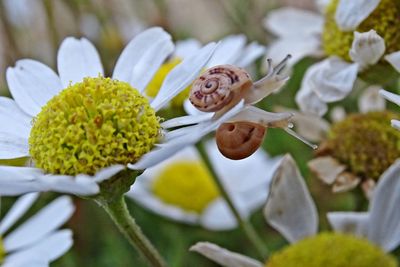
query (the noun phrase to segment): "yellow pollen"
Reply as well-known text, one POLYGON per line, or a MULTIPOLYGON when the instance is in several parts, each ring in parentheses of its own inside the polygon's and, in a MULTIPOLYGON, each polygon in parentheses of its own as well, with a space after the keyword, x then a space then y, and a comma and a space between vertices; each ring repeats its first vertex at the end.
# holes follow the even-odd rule
MULTIPOLYGON (((371 13, 369 17, 360 24, 355 31, 362 32, 367 32, 372 29, 376 31, 385 41, 386 49, 386 54, 400 50, 400 25, 399 21, 400 15, 400 9, 396 1, 390 0, 381 0, 381 1, 377 8, 371 13)), ((350 61, 349 52, 351 48, 353 40, 353 31, 344 32, 340 30, 335 21, 335 14, 339 1, 340 0, 331 0, 331 1, 326 10, 325 23, 322 39, 323 43, 323 47, 327 55, 335 55, 341 57, 346 60, 350 61)))
POLYGON ((272 255, 266 264, 266 267, 379 267, 397 267, 398 265, 394 257, 387 254, 378 247, 374 245, 365 239, 358 238, 354 236, 335 233, 323 233, 316 236, 307 238, 287 247, 280 251, 272 255))
MULTIPOLYGON (((161 66, 152 79, 146 88, 145 91, 148 96, 154 98, 157 94, 164 80, 171 70, 179 64, 182 60, 178 58, 174 58, 169 60, 161 66)), ((186 88, 180 93, 172 99, 170 103, 171 107, 176 108, 181 108, 183 104, 183 102, 188 98, 190 91, 190 87, 192 86, 189 86, 186 88)))
POLYGON ((154 144, 158 140, 160 127, 159 120, 156 116, 147 99, 127 83, 102 77, 96 78, 85 78, 83 82, 77 83, 68 87, 48 102, 34 120, 29 140, 30 154, 36 166, 50 173, 59 174, 75 175, 80 173, 93 174, 100 169, 115 164, 125 164, 135 162, 143 155, 151 150, 154 144))
POLYGON ((187 211, 198 213, 200 214, 211 202, 219 196, 218 190, 209 172, 203 163, 196 161, 179 161, 171 164, 165 167, 154 180, 152 186, 153 193, 166 203, 177 206, 187 211))

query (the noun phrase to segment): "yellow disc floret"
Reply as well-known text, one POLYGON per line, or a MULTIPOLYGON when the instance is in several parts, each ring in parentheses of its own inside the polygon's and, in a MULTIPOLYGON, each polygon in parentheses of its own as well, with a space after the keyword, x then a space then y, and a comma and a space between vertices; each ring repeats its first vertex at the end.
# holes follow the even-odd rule
POLYGON ((219 196, 218 189, 214 183, 210 174, 206 167, 201 162, 191 161, 179 161, 171 164, 165 167, 154 180, 152 187, 154 194, 158 196, 163 201, 168 204, 175 205, 185 210, 197 213, 201 213, 208 205, 212 201, 219 196))
MULTIPOLYGON (((145 90, 146 94, 151 97, 155 97, 157 94, 164 80, 171 70, 178 65, 182 61, 178 58, 173 58, 162 65, 156 73, 153 78, 148 85, 145 90)), ((175 108, 179 108, 182 107, 184 101, 189 98, 188 97, 190 92, 190 86, 186 88, 171 100, 170 105, 175 108)))
POLYGON ((396 114, 388 112, 371 112, 366 114, 357 114, 351 115, 342 121, 334 125, 331 129, 326 143, 330 154, 344 164, 346 164, 351 172, 362 177, 369 178, 378 179, 383 172, 400 156, 400 131, 399 131, 390 126, 390 120, 398 117, 396 114))
MULTIPOLYGON (((399 21, 400 17, 400 9, 397 1, 389 0, 381 0, 380 3, 375 10, 371 13, 369 17, 360 24, 355 31, 362 32, 367 32, 373 29, 385 40, 386 50, 386 54, 400 50, 400 25, 399 21)), ((350 60, 349 51, 351 48, 353 40, 354 31, 343 32, 338 26, 335 21, 335 14, 339 1, 340 0, 331 0, 331 1, 326 10, 325 24, 322 37, 323 43, 323 47, 327 55, 335 55, 341 57, 346 60, 350 60)))
POLYGON ((267 263, 265 267, 379 267, 398 267, 397 263, 395 259, 367 240, 355 237, 355 236, 332 233, 324 233, 316 236, 304 239, 274 254, 267 263))
POLYGON ((42 109, 33 122, 33 126, 29 137, 30 153, 36 166, 43 169, 49 173, 75 175, 79 173, 93 174, 101 168, 116 164, 125 164, 137 161, 141 156, 150 151, 159 137, 160 124, 155 112, 150 106, 148 100, 127 83, 107 78, 99 77, 97 78, 85 78, 84 81, 70 86, 49 101, 42 109))

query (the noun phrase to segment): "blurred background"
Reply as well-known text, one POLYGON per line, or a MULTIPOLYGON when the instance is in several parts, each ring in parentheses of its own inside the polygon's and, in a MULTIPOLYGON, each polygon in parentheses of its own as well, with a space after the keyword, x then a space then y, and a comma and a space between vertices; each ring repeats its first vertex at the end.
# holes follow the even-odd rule
MULTIPOLYGON (((262 20, 269 10, 285 5, 294 6, 314 10, 314 0, 123 0, 0 0, 0 95, 9 95, 5 81, 5 68, 14 65, 16 60, 22 58, 33 58, 54 67, 56 62, 56 53, 59 45, 66 36, 85 36, 95 44, 100 54, 107 73, 110 73, 118 56, 127 42, 139 32, 148 27, 158 25, 166 29, 176 41, 188 38, 195 38, 202 42, 215 41, 231 34, 241 33, 246 35, 249 41, 257 41, 266 46, 274 38, 262 27, 262 20)), ((98 267, 119 266, 146 266, 136 253, 118 231, 107 215, 92 202, 75 198, 76 210, 75 214, 67 226, 74 231, 74 246, 68 253, 51 265, 56 267, 79 266, 94 266, 98 267)), ((188 247, 198 241, 206 240, 250 256, 257 255, 240 230, 213 232, 196 227, 175 223, 153 214, 128 201, 130 210, 145 233, 167 259, 171 266, 214 266, 211 262, 194 253, 188 252, 188 247)), ((288 152, 292 153, 300 165, 305 176, 309 176, 304 163, 313 156, 311 149, 279 130, 270 129, 262 147, 273 156, 288 152)), ((312 193, 318 200, 318 208, 321 215, 321 229, 327 229, 325 215, 326 210, 353 210, 358 204, 357 195, 348 193, 333 195, 328 188, 315 179, 309 179, 312 193)), ((294 67, 291 80, 280 94, 267 99, 261 106, 268 110, 276 104, 295 109, 294 97, 306 69, 314 60, 306 57, 294 67)), ((266 240, 271 250, 282 247, 286 242, 280 235, 266 225, 260 210, 252 216, 251 220, 261 237, 266 240)), ((56 196, 51 192, 42 195, 35 208, 39 209, 56 196)), ((1 214, 7 210, 14 200, 13 198, 2 198, 1 214)), ((260 59, 258 65, 262 64, 260 59)))

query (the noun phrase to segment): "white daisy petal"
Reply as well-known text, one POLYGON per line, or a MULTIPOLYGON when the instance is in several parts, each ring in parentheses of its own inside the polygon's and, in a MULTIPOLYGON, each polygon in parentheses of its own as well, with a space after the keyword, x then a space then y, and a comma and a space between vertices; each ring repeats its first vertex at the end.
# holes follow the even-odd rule
MULTIPOLYGON (((234 229, 237 225, 237 221, 228 205, 225 200, 221 198, 217 198, 217 199, 210 203, 207 207, 202 213, 200 220, 200 224, 207 229, 216 231, 234 229)), ((243 205, 241 204, 240 213, 243 218, 248 217, 249 212, 245 210, 243 205)), ((239 208, 237 200, 234 208, 239 208)))
POLYGON ((54 191, 62 193, 72 194, 81 196, 85 196, 97 194, 99 191, 99 187, 95 178, 87 175, 79 175, 75 177, 71 176, 63 175, 52 175, 43 175, 38 178, 38 190, 43 191, 54 191))
POLYGON ((199 242, 190 248, 190 251, 194 251, 201 254, 206 257, 222 266, 227 267, 260 267, 264 266, 264 264, 246 256, 236 253, 230 251, 220 247, 212 243, 206 242, 199 242))
POLYGON ((366 238, 368 231, 368 226, 369 214, 366 212, 331 212, 326 215, 333 229, 337 232, 348 234, 351 234, 366 238))
POLYGON ((38 197, 38 193, 31 193, 23 196, 18 199, 0 222, 0 235, 4 235, 4 234, 9 228, 13 226, 16 221, 22 217, 25 213, 32 205, 38 197))
POLYGON ((164 36, 155 42, 144 51, 143 52, 138 60, 134 66, 131 61, 131 68, 132 71, 129 83, 140 92, 144 91, 146 87, 167 57, 172 53, 174 49, 174 45, 172 41, 170 36, 166 33, 164 33, 164 36))
POLYGON ((186 113, 190 115, 195 115, 210 114, 207 112, 203 112, 199 110, 195 107, 193 105, 190 101, 189 99, 188 99, 184 101, 183 106, 186 113))
POLYGON ((391 126, 397 129, 398 130, 400 130, 400 121, 398 120, 391 120, 391 126))
POLYGON ((170 35, 161 28, 155 27, 144 31, 137 35, 130 41, 121 54, 117 61, 113 74, 112 78, 122 81, 130 82, 132 79, 133 69, 143 56, 149 49, 154 48, 154 45, 161 40, 162 43, 171 39, 170 35))
POLYGON ((370 203, 370 218, 368 235, 368 239, 379 245, 386 251, 390 251, 396 248, 400 243, 400 214, 398 211, 398 204, 400 200, 400 160, 397 160, 391 167, 383 173, 378 182, 373 194, 372 200, 370 203))
POLYGON ((0 132, 0 159, 7 159, 23 157, 29 156, 29 147, 28 138, 25 138, 12 135, 10 133, 4 132, 0 132))
POLYGON ((311 236, 317 233, 318 221, 317 210, 304 181, 294 161, 290 155, 286 155, 282 160, 280 165, 275 173, 270 189, 270 193, 264 211, 264 215, 268 223, 282 234, 289 242, 293 243, 308 236, 311 236))
POLYGON ((349 52, 350 57, 352 60, 360 65, 360 69, 363 69, 369 66, 377 63, 383 55, 385 51, 385 42, 383 38, 377 34, 375 30, 371 30, 368 32, 360 33, 356 31, 354 34, 354 38, 351 49, 349 52))
POLYGON ((164 80, 162 85, 157 95, 151 103, 151 107, 157 111, 170 101, 174 97, 191 84, 211 57, 217 47, 215 43, 210 43, 204 47, 195 54, 189 58, 185 59, 168 74, 164 80))
POLYGON ((176 42, 174 54, 177 57, 182 59, 191 56, 199 50, 201 49, 201 44, 198 40, 194 39, 186 39, 188 40, 178 41, 176 42))
POLYGON ((310 11, 288 7, 277 9, 269 12, 267 16, 264 20, 264 27, 276 35, 280 37, 295 36, 299 36, 303 37, 321 33, 322 31, 324 21, 322 16, 319 15, 310 11))
POLYGON ((41 170, 36 168, 18 167, 0 166, 0 195, 5 196, 9 196, 18 195, 38 191, 39 183, 36 178, 42 174, 41 170))
POLYGON ((98 183, 99 183, 110 178, 119 172, 126 168, 126 166, 124 165, 118 164, 120 165, 114 165, 107 167, 104 168, 96 172, 97 173, 93 176, 85 175, 82 174, 77 176, 77 178, 81 178, 80 177, 84 178, 88 178, 92 179, 98 183))
POLYGON ((218 65, 227 64, 234 64, 236 60, 240 57, 240 53, 243 49, 246 43, 246 37, 243 35, 231 35, 221 40, 217 48, 207 64, 207 68, 213 67, 218 65))
POLYGON ((396 71, 400 72, 400 51, 398 51, 393 53, 392 53, 385 56, 385 60, 389 62, 396 70, 396 71))
POLYGON ((32 118, 26 114, 18 107, 16 102, 10 98, 4 97, 0 97, 0 125, 3 125, 2 131, 16 136, 28 138, 30 134, 31 122, 32 118))
POLYGON ((310 79, 309 81, 314 91, 322 101, 327 102, 333 102, 341 100, 347 96, 350 93, 357 78, 359 66, 357 63, 350 64, 336 57, 331 57, 319 63, 313 65, 312 68, 313 75, 309 77, 310 79))
POLYGON ((400 106, 400 96, 398 95, 385 90, 380 90, 379 92, 381 96, 388 100, 389 101, 390 101, 400 106))
POLYGON ((70 249, 73 243, 72 236, 72 232, 69 230, 61 230, 51 234, 38 242, 32 246, 28 248, 23 249, 8 256, 8 261, 15 261, 19 258, 37 260, 47 261, 48 262, 53 261, 58 258, 70 249))
POLYGON ((384 98, 379 94, 380 90, 380 87, 376 86, 371 86, 366 89, 363 92, 359 98, 358 103, 358 107, 360 112, 365 113, 373 111, 381 111, 385 110, 386 106, 386 102, 384 98))
POLYGON ((266 53, 266 48, 256 42, 253 42, 247 46, 241 53, 239 57, 234 64, 235 65, 244 68, 248 67, 251 64, 257 59, 266 53))
POLYGON ((161 127, 164 129, 172 128, 185 125, 188 125, 210 120, 213 116, 215 114, 211 113, 206 113, 204 114, 195 116, 191 115, 179 117, 174 118, 161 123, 161 127))
POLYGON ((21 109, 28 114, 35 117, 39 111, 40 112, 42 106, 62 89, 62 86, 60 80, 55 72, 45 65, 36 61, 28 59, 24 59, 16 62, 16 67, 7 69, 7 80, 11 94, 21 109))
POLYGON ((70 217, 74 211, 74 207, 70 198, 65 196, 58 198, 41 210, 27 221, 18 227, 4 238, 4 246, 7 251, 12 251, 30 244, 33 244, 41 239, 65 223, 70 217))
POLYGON ((326 103, 320 99, 313 89, 313 85, 310 81, 316 70, 316 68, 310 67, 307 71, 302 81, 302 84, 300 89, 295 96, 295 100, 301 111, 305 113, 310 113, 315 115, 322 116, 327 112, 328 108, 326 103))
POLYGON ((93 44, 88 40, 84 38, 78 39, 72 37, 68 37, 61 43, 57 57, 57 67, 62 84, 64 88, 68 87, 72 83, 82 82, 84 77, 97 77, 100 75, 104 75, 103 69, 99 55, 93 44))
POLYGON ((379 4, 381 0, 340 0, 335 14, 335 21, 339 28, 343 31, 351 31, 357 28, 361 23, 365 19, 372 13, 379 4))
POLYGON ((18 254, 16 257, 12 256, 12 255, 6 258, 5 257, 5 261, 2 265, 2 267, 24 267, 28 266, 31 267, 49 267, 49 263, 48 261, 43 259, 39 259, 40 257, 41 256, 30 255, 27 259, 26 255, 22 255, 22 256, 18 254))

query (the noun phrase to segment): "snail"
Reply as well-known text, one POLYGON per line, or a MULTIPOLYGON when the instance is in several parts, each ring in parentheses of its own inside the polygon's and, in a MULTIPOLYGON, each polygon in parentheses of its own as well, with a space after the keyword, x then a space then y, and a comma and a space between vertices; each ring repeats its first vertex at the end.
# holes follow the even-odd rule
POLYGON ((236 122, 230 122, 221 124, 216 133, 216 141, 219 151, 226 157, 230 159, 237 160, 243 159, 248 157, 254 153, 261 145, 263 141, 267 128, 260 124, 244 121, 238 121, 236 122))

